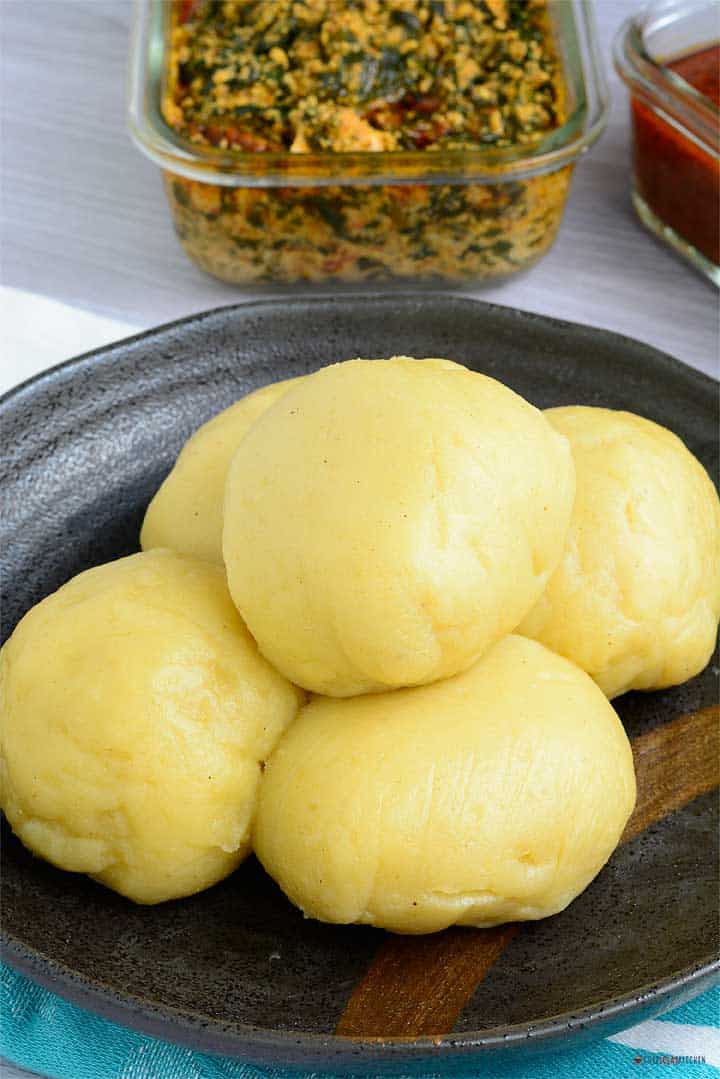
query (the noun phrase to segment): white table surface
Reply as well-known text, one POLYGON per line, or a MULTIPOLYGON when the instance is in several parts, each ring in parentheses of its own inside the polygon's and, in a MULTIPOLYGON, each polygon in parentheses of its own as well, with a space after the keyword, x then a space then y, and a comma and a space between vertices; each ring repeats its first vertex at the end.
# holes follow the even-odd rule
MULTIPOLYGON (((2 260, 0 388, 4 389, 39 369, 137 329, 252 296, 207 278, 187 261, 175 240, 156 168, 132 146, 124 128, 125 65, 131 8, 127 0, 0 0, 3 46, 0 182, 2 193, 2 260)), ((607 63, 613 101, 608 130, 578 169, 561 234, 552 252, 524 278, 477 293, 485 299, 613 329, 643 339, 710 373, 717 373, 719 316, 716 291, 644 231, 635 219, 628 198, 628 128, 625 91, 607 63)), ((598 30, 606 59, 616 26, 638 5, 632 0, 596 0, 598 30)), ((26 1079, 28 1074, 0 1061, 2 1079, 26 1079)))

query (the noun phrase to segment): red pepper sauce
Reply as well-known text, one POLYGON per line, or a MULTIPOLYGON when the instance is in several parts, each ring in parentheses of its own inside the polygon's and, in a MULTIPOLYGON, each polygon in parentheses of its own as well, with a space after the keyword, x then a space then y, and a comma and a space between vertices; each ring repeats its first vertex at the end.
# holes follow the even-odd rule
POLYGON ((671 62, 667 66, 686 81, 690 85, 720 108, 720 44, 716 44, 690 55, 671 62))
MULTIPOLYGON (((634 149, 634 171, 637 190, 653 213, 712 262, 720 266, 720 168, 718 160, 639 99, 632 98, 632 114, 635 138, 634 149)), ((720 43, 670 62, 666 66, 720 107, 720 43)))

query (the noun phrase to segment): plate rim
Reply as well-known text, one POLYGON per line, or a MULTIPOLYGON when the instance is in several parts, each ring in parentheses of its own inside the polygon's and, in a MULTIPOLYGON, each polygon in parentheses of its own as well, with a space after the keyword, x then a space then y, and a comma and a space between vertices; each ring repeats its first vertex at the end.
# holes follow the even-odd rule
MULTIPOLYGON (((229 1024, 212 1020, 202 1013, 150 1001, 89 980, 75 970, 24 943, 21 938, 2 929, 0 936, 1 957, 16 970, 73 1003, 131 1029, 189 1046, 201 1052, 219 1053, 249 1061, 297 1063, 322 1068, 339 1064, 404 1063, 433 1055, 435 1064, 471 1054, 519 1047, 558 1048, 570 1032, 613 1025, 616 1030, 632 1024, 632 1017, 645 1005, 659 1015, 667 997, 683 991, 686 999, 720 982, 720 956, 711 954, 701 961, 654 982, 578 1010, 566 1011, 531 1024, 526 1022, 434 1036, 370 1037, 277 1030, 243 1023, 229 1024)), ((449 301, 462 307, 483 310, 507 320, 529 320, 555 330, 600 337, 620 348, 626 342, 645 352, 669 374, 692 380, 701 392, 716 392, 719 380, 644 341, 607 329, 478 299, 452 291, 434 294, 406 290, 395 292, 347 292, 248 300, 220 305, 139 332, 68 359, 39 372, 0 395, 0 421, 27 398, 97 363, 111 363, 117 352, 198 325, 217 316, 241 319, 268 313, 277 308, 302 310, 327 306, 383 306, 421 302, 425 306, 449 301)))
POLYGON ((397 292, 351 292, 340 294, 325 292, 308 297, 281 297, 249 300, 220 305, 142 330, 59 362, 34 374, 0 394, 0 412, 41 383, 108 355, 114 351, 189 325, 200 322, 222 313, 243 314, 247 312, 262 311, 278 307, 304 307, 363 302, 382 304, 391 304, 397 301, 423 301, 424 305, 430 305, 440 300, 452 300, 468 307, 480 307, 507 317, 517 317, 550 325, 558 329, 570 328, 613 339, 619 343, 628 342, 650 352, 670 371, 694 376, 699 385, 718 388, 720 380, 645 341, 617 331, 555 316, 478 299, 453 291, 431 294, 408 290, 397 292))
POLYGON ((289 1063, 300 1060, 315 1067, 333 1065, 349 1055, 356 1064, 386 1062, 399 1064, 432 1055, 436 1060, 518 1047, 557 1048, 567 1034, 614 1023, 612 1030, 626 1029, 625 1018, 645 1005, 657 1015, 675 1005, 674 999, 664 1008, 666 997, 683 989, 687 1000, 720 983, 720 956, 714 956, 674 974, 598 1004, 550 1016, 532 1024, 520 1023, 492 1027, 484 1031, 466 1031, 441 1035, 376 1037, 285 1031, 248 1024, 225 1024, 209 1021, 200 1013, 167 1005, 157 1006, 130 993, 121 993, 109 986, 93 985, 73 969, 45 955, 3 930, 0 934, 0 955, 13 969, 70 1002, 135 1031, 205 1052, 262 1063, 270 1058, 289 1063), (327 1058, 328 1050, 335 1051, 332 1061, 327 1058), (278 1059, 278 1049, 288 1051, 278 1059))

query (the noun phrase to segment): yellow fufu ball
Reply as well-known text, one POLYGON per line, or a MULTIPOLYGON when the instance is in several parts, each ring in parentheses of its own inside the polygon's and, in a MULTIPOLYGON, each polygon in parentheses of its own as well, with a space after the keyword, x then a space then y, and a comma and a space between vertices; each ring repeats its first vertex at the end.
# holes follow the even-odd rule
POLYGON ((589 884, 614 850, 635 802, 635 781, 631 747, 615 711, 593 681, 575 666, 535 642, 512 634, 496 644, 469 670, 433 685, 344 700, 316 699, 304 707, 271 756, 262 783, 252 842, 259 859, 292 901, 309 916, 332 923, 365 923, 400 933, 429 933, 455 924, 484 927, 519 919, 538 919, 562 910, 589 884))
POLYGON ((199 428, 184 445, 173 468, 149 504, 142 526, 140 541, 143 550, 165 547, 222 565, 222 519, 225 482, 232 457, 243 436, 259 416, 285 392, 294 380, 286 380, 265 386, 251 393, 215 416, 199 428))
POLYGON ((494 642, 514 628, 539 597, 560 556, 570 518, 574 489, 574 470, 568 445, 540 412, 500 382, 445 360, 399 358, 382 361, 354 360, 328 367, 297 383, 257 420, 242 440, 231 465, 226 491, 223 548, 231 595, 264 655, 291 680, 316 692, 340 697, 435 681, 467 667, 494 642))
POLYGON ((28 848, 60 868, 85 873, 139 903, 154 903, 198 892, 229 874, 247 855, 262 763, 298 710, 300 694, 260 656, 229 597, 221 568, 159 549, 85 571, 38 604, 22 619, 0 654, 0 766, 2 807, 14 831, 28 848))
POLYGON ((677 436, 656 423, 627 412, 579 406, 550 409, 545 415, 571 445, 577 472, 577 496, 565 553, 544 594, 518 630, 572 660, 592 676, 610 698, 631 689, 648 690, 680 684, 704 669, 714 649, 720 613, 720 502, 706 471, 677 436))

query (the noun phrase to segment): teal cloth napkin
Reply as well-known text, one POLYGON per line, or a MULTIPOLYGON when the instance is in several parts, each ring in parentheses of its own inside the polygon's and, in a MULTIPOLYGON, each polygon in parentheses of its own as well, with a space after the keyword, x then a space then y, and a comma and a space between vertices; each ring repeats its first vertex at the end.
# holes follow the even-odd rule
MULTIPOLYGON (((287 1079, 295 1079, 295 1073, 257 1067, 231 1059, 197 1052, 127 1030, 77 1007, 33 983, 4 964, 0 966, 0 1056, 17 1065, 51 1079, 287 1079)), ((720 986, 658 1019, 644 1022, 613 1037, 582 1048, 505 1064, 485 1063, 472 1074, 488 1079, 643 1079, 664 1076, 668 1079, 702 1079, 720 1074, 720 986)))

